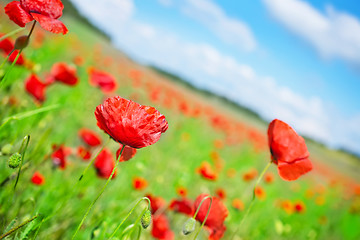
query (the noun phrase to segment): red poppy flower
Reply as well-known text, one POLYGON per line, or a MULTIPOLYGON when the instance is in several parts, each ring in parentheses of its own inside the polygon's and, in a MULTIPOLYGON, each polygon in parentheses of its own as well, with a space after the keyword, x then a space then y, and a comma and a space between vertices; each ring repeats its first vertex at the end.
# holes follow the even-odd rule
POLYGON ((306 146, 304 139, 300 136, 287 124, 281 120, 275 119, 269 124, 268 133, 268 138, 269 144, 272 160, 278 167, 278 171, 281 178, 288 181, 296 180, 302 175, 312 170, 312 164, 309 159, 309 153, 306 146))
POLYGON ((216 194, 220 199, 224 200, 226 197, 226 193, 224 189, 223 188, 219 188, 217 189, 216 190, 216 194))
POLYGON ((68 155, 66 150, 64 146, 63 145, 57 146, 58 145, 53 145, 52 148, 53 148, 53 152, 51 156, 53 162, 55 166, 59 166, 59 168, 63 170, 64 169, 66 168, 66 159, 67 155, 68 155))
MULTIPOLYGON (((137 150, 134 148, 130 147, 126 145, 121 155, 119 160, 120 162, 127 161, 134 157, 136 153, 137 150)), ((116 155, 116 159, 118 159, 122 148, 123 146, 124 145, 120 144, 120 148, 117 150, 116 155)))
POLYGON ((81 138, 85 143, 91 147, 95 147, 101 144, 101 139, 98 134, 91 130, 89 129, 84 128, 80 129, 78 133, 81 138))
POLYGON ((31 179, 32 183, 36 185, 43 185, 45 182, 45 177, 40 173, 36 171, 33 175, 31 179))
MULTIPOLYGON (((109 149, 104 148, 97 157, 95 161, 94 166, 97 172, 97 175, 102 178, 108 179, 110 176, 115 166, 115 161, 109 149)), ((112 177, 113 178, 117 177, 116 176, 116 170, 114 174, 112 177)))
POLYGON ((155 214, 156 211, 160 209, 165 207, 166 203, 164 199, 163 198, 154 196, 150 194, 146 195, 147 198, 149 198, 151 206, 151 210, 152 214, 155 214))
POLYGON ((97 121, 97 125, 108 134, 116 141, 122 144, 135 148, 142 148, 156 143, 160 138, 162 133, 164 133, 169 127, 164 115, 152 107, 143 106, 132 101, 117 96, 106 99, 104 104, 100 104, 95 110, 95 114, 97 121))
POLYGON ((46 84, 42 83, 38 77, 34 74, 32 74, 25 82, 25 88, 28 93, 34 97, 37 101, 42 102, 45 100, 45 96, 46 84))
POLYGON ((42 28, 46 30, 57 34, 58 33, 67 34, 68 30, 62 22, 56 19, 61 17, 64 6, 60 0, 21 0, 19 1, 13 1, 5 6, 5 12, 9 17, 14 22, 21 27, 25 27, 26 23, 30 22, 34 20, 38 21, 42 28))
POLYGON ((145 179, 141 177, 134 177, 132 181, 133 187, 135 190, 139 190, 140 191, 146 188, 148 184, 146 180, 147 179, 145 179))
POLYGON ((161 214, 157 216, 154 216, 153 219, 152 229, 151 233, 152 235, 155 239, 166 240, 173 240, 174 238, 174 233, 171 231, 169 221, 165 214, 161 214))
POLYGON ((177 212, 182 213, 186 215, 193 216, 194 212, 194 206, 192 201, 188 199, 184 198, 176 200, 172 200, 169 206, 169 210, 170 209, 177 212))
MULTIPOLYGON (((209 240, 217 240, 222 238, 226 229, 224 222, 228 215, 228 211, 226 207, 219 198, 213 197, 211 208, 207 219, 204 225, 207 226, 210 231, 209 240)), ((208 209, 210 205, 210 199, 206 199, 202 204, 196 217, 196 221, 197 220, 202 223, 205 219, 208 209)), ((198 208, 202 200, 209 195, 205 194, 201 194, 196 198, 194 205, 194 209, 198 208)))
POLYGON ((201 166, 196 170, 202 177, 209 180, 213 180, 213 181, 217 179, 217 175, 208 162, 202 162, 201 166))
POLYGON ((236 209, 236 210, 240 210, 240 211, 244 210, 244 205, 243 201, 237 198, 233 200, 232 203, 232 207, 236 209))
POLYGON ((90 159, 91 157, 91 152, 89 151, 85 148, 81 146, 80 145, 77 149, 78 156, 82 158, 82 159, 86 161, 90 159))
POLYGON ((72 66, 66 64, 66 63, 61 62, 53 65, 51 71, 51 77, 53 80, 61 82, 67 85, 75 86, 78 82, 78 78, 76 75, 76 68, 72 66))
POLYGON ((291 214, 293 211, 293 205, 291 201, 289 200, 285 200, 281 202, 281 207, 286 213, 291 214))
MULTIPOLYGON (((7 38, 0 41, 0 50, 2 50, 5 56, 9 55, 14 48, 14 44, 7 38)), ((13 62, 18 54, 19 52, 19 50, 15 50, 9 57, 8 61, 11 62, 13 62)), ((19 65, 23 65, 25 61, 25 60, 22 53, 19 57, 15 64, 19 65)), ((4 34, 0 34, 0 37, 4 36, 2 35, 4 34)))
POLYGON ((91 85, 97 87, 99 87, 103 92, 107 93, 111 92, 115 90, 117 86, 115 78, 111 75, 105 72, 97 70, 93 68, 90 68, 89 70, 90 78, 89 80, 91 85))
POLYGON ((303 213, 305 210, 305 204, 303 202, 299 201, 294 204, 294 208, 295 212, 299 213, 303 213))
POLYGON ((186 197, 187 196, 187 192, 188 192, 186 188, 184 187, 178 187, 176 190, 177 194, 182 197, 186 197))

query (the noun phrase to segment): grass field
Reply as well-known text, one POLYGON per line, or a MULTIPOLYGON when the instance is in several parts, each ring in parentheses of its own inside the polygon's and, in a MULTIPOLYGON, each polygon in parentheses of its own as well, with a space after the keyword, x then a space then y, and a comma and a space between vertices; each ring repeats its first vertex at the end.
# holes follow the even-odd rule
MULTIPOLYGON (((6 79, 5 86, 0 89, 0 147, 2 151, 0 158, 0 235, 40 213, 36 219, 11 235, 6 239, 71 239, 86 210, 105 184, 106 180, 98 177, 92 166, 79 184, 78 179, 89 162, 82 160, 76 153, 77 147, 85 145, 78 136, 80 128, 89 128, 100 135, 103 143, 107 142, 108 136, 96 126, 94 111, 107 97, 117 95, 147 105, 153 106, 166 116, 170 128, 156 144, 138 150, 133 159, 119 164, 116 175, 91 211, 75 239, 107 239, 139 199, 149 194, 163 198, 166 203, 160 211, 166 214, 175 239, 193 239, 194 235, 184 236, 181 229, 188 216, 168 209, 168 204, 174 199, 181 199, 176 190, 180 187, 187 189, 187 198, 193 201, 203 192, 216 196, 219 189, 227 194, 222 200, 229 212, 225 222, 227 228, 223 239, 229 239, 237 228, 251 200, 255 179, 245 181, 243 175, 254 170, 259 174, 270 160, 266 134, 267 124, 255 117, 235 109, 216 98, 206 96, 134 62, 124 54, 114 49, 110 42, 68 16, 64 21, 71 32, 64 36, 47 33, 37 25, 30 44, 23 52, 27 64, 13 67, 6 79), (57 83, 47 87, 46 100, 42 103, 37 102, 24 90, 24 81, 35 72, 44 82, 54 63, 63 62, 76 65, 79 82, 75 87, 57 83), (88 67, 94 67, 111 74, 116 78, 118 87, 114 93, 106 94, 89 84, 88 67), (28 134, 30 138, 16 190, 14 186, 18 169, 8 168, 8 158, 21 147, 23 139, 28 134), (53 144, 66 146, 71 153, 67 158, 67 165, 64 170, 54 166, 51 155, 53 144), (219 177, 214 182, 206 179, 196 172, 203 162, 208 162, 219 177), (144 189, 133 189, 133 179, 137 177, 145 178, 147 185, 144 189), (46 178, 43 185, 32 184, 31 179, 36 170, 46 178), (239 209, 234 207, 234 198, 239 200, 245 205, 239 209), (9 226, 15 218, 17 223, 9 226), (36 110, 45 110, 36 114, 36 110)), ((359 159, 342 152, 331 150, 311 141, 306 141, 315 170, 293 182, 285 182, 278 176, 275 163, 267 170, 275 176, 271 183, 259 182, 265 194, 259 196, 235 239, 360 239, 360 172, 359 159), (295 204, 303 206, 296 211, 295 204)), ((117 233, 118 240, 126 227, 134 223, 146 205, 145 201, 127 220, 117 233)), ((1 11, 0 18, 0 33, 7 33, 17 28, 1 11)), ((111 140, 106 146, 114 155, 119 148, 119 144, 111 140)), ((147 230, 143 230, 140 239, 152 239, 152 225, 147 230)), ((197 239, 208 239, 208 231, 204 228, 197 239)), ((12 63, 7 63, 0 73, 3 77, 12 63)), ((101 146, 91 149, 93 157, 100 150, 101 146)), ((27 34, 28 28, 18 35, 27 34)), ((136 239, 135 234, 129 239, 136 239)), ((1 62, 6 58, 2 55, 1 62)))

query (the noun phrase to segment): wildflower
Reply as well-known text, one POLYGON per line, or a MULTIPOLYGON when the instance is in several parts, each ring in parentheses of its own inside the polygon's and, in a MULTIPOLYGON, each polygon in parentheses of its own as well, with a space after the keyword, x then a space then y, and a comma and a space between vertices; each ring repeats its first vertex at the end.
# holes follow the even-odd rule
POLYGON ((218 197, 222 200, 224 200, 226 197, 226 193, 224 189, 222 188, 217 188, 215 192, 218 197))
MULTIPOLYGON (((228 211, 226 207, 219 198, 213 197, 211 208, 207 219, 204 225, 209 228, 210 234, 209 239, 217 240, 222 238, 226 229, 224 222, 228 215, 228 211)), ((208 209, 210 206, 210 199, 206 199, 202 204, 200 208, 196 217, 196 220, 202 223, 205 219, 208 209)), ((207 194, 200 194, 196 199, 194 205, 194 209, 197 209, 204 198, 208 196, 207 194)))
POLYGON ((65 25, 58 19, 62 16, 62 12, 64 7, 60 0, 22 0, 18 1, 13 1, 5 6, 5 12, 11 20, 21 27, 25 27, 26 23, 36 20, 41 26, 43 28, 46 30, 56 34, 61 33, 65 35, 68 31, 65 25))
POLYGON ((269 172, 265 174, 264 179, 265 183, 268 183, 269 184, 273 182, 274 180, 274 175, 270 172, 269 172))
POLYGON ((288 181, 296 180, 302 175, 312 170, 312 164, 309 159, 309 153, 306 146, 304 139, 295 132, 291 127, 281 120, 275 119, 269 124, 268 133, 268 138, 272 161, 278 166, 278 171, 281 178, 288 181))
POLYGON ((188 192, 186 188, 181 186, 177 188, 176 187, 176 191, 178 195, 182 197, 186 197, 187 196, 187 192, 188 192))
POLYGON ((66 168, 66 158, 68 154, 68 153, 63 145, 57 146, 58 145, 53 145, 52 148, 53 148, 53 152, 51 155, 52 160, 55 166, 59 166, 59 168, 63 170, 64 169, 66 168))
POLYGON ((305 206, 303 202, 301 201, 299 201, 295 203, 294 206, 294 211, 298 213, 303 213, 305 210, 305 206))
POLYGON ((121 162, 127 161, 131 159, 135 156, 137 150, 134 148, 130 147, 126 145, 120 157, 120 160, 119 157, 120 153, 123 146, 121 143, 120 146, 116 153, 116 158, 121 162))
POLYGON ((152 236, 156 239, 167 240, 173 240, 174 238, 174 233, 171 231, 169 221, 165 214, 161 214, 153 217, 153 227, 151 232, 152 236))
POLYGON ((37 172, 35 172, 32 177, 31 180, 33 184, 38 185, 43 185, 45 183, 45 179, 43 175, 41 173, 37 172))
MULTIPOLYGON (((97 172, 97 175, 102 178, 106 178, 105 179, 109 178, 115 166, 115 161, 112 156, 111 151, 106 148, 104 148, 97 157, 95 161, 94 166, 97 172)), ((114 174, 112 177, 113 178, 117 177, 116 176, 116 170, 114 174)))
POLYGON ((252 169, 247 172, 245 174, 244 172, 243 179, 246 183, 247 182, 251 181, 251 180, 255 179, 255 178, 258 174, 258 173, 256 169, 252 169))
POLYGON ((56 81, 61 82, 67 85, 73 86, 77 84, 78 82, 78 78, 76 74, 76 68, 74 68, 74 67, 62 62, 58 62, 60 63, 57 63, 52 66, 50 79, 53 81, 56 81))
POLYGON ((200 174, 203 178, 214 181, 217 180, 217 175, 208 162, 202 162, 201 166, 195 171, 200 174))
POLYGON ((143 106, 130 100, 128 100, 117 96, 106 99, 104 104, 100 104, 95 110, 95 114, 98 126, 108 134, 116 141, 122 144, 135 148, 142 148, 156 143, 160 138, 162 133, 164 133, 168 128, 168 124, 163 115, 153 107, 143 106))
POLYGON ((233 200, 232 203, 232 207, 236 209, 236 210, 240 210, 240 211, 244 210, 244 205, 243 201, 237 198, 233 200))
POLYGON ((260 186, 256 186, 255 191, 254 189, 255 193, 255 196, 261 200, 265 199, 266 195, 266 193, 264 189, 260 186))
POLYGON ((163 198, 154 196, 150 194, 147 194, 146 197, 150 199, 151 209, 152 214, 155 214, 155 212, 162 208, 164 208, 166 204, 165 200, 163 198))
POLYGON ((34 97, 37 101, 42 102, 45 100, 45 96, 46 84, 45 84, 42 82, 40 80, 35 74, 32 74, 25 82, 25 88, 28 93, 34 97))
POLYGON ((79 130, 78 134, 80 137, 88 146, 93 147, 99 146, 101 143, 101 139, 98 134, 91 130, 89 129, 83 128, 79 130))
POLYGON ((176 200, 177 199, 172 200, 169 206, 170 209, 177 212, 182 213, 186 215, 192 216, 194 213, 194 206, 192 201, 188 199, 184 198, 176 200))
POLYGON ((89 71, 89 79, 90 83, 92 86, 99 87, 103 92, 107 93, 111 92, 115 90, 117 86, 115 78, 111 75, 105 72, 99 70, 93 69, 95 68, 90 68, 89 71))
POLYGON ((81 146, 80 145, 77 149, 77 153, 79 157, 86 161, 90 159, 91 157, 91 152, 85 148, 81 146))
MULTIPOLYGON (((0 49, 6 56, 10 54, 11 52, 11 54, 9 57, 8 61, 11 62, 15 61, 15 59, 19 52, 19 50, 14 50, 14 45, 12 41, 7 38, 6 38, 1 41, 0 42, 0 49)), ((19 54, 21 55, 18 58, 18 59, 15 64, 18 65, 22 65, 26 62, 25 61, 23 54, 19 54)), ((4 36, 2 35, 4 34, 0 34, 0 37, 4 36)))
POLYGON ((146 188, 148 184, 146 180, 147 179, 145 179, 141 177, 135 177, 134 179, 133 177, 132 184, 134 189, 137 190, 142 190, 146 188))

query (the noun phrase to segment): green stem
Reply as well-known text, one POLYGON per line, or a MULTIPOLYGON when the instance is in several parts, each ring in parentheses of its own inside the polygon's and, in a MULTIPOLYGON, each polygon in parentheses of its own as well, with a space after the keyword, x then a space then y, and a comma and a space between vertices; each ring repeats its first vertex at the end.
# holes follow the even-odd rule
POLYGON ((13 228, 4 234, 0 236, 0 239, 2 239, 6 237, 19 229, 29 223, 36 219, 39 215, 37 215, 32 218, 24 222, 18 226, 13 228))
POLYGON ((13 116, 8 117, 3 120, 1 126, 0 124, 0 129, 6 125, 6 124, 12 120, 21 120, 25 118, 30 117, 32 116, 40 113, 49 111, 60 107, 61 106, 57 104, 45 107, 43 107, 38 109, 32 110, 25 112, 13 115, 13 116))
POLYGON ((255 191, 257 186, 260 182, 266 172, 270 166, 272 162, 270 161, 263 170, 260 175, 255 184, 253 189, 253 193, 252 198, 250 204, 242 218, 240 223, 237 228, 233 234, 232 238, 230 239, 234 239, 234 238, 239 230, 241 226, 245 220, 253 206, 256 198, 255 191))
POLYGON ((128 218, 135 209, 140 203, 143 200, 147 200, 148 202, 148 208, 146 209, 150 209, 150 205, 151 203, 149 198, 145 197, 144 197, 140 199, 130 211, 128 214, 122 221, 111 235, 109 239, 112 239, 118 230, 128 218))
POLYGON ((17 176, 14 187, 14 191, 15 191, 17 184, 18 183, 21 171, 21 170, 25 156, 26 151, 30 140, 30 135, 26 135, 28 136, 25 136, 22 142, 22 143, 19 153, 20 151, 21 156, 21 160, 17 176))
POLYGON ((129 234, 130 238, 131 237, 133 233, 136 226, 138 226, 140 229, 139 233, 138 234, 138 240, 140 237, 141 233, 141 226, 140 228, 139 223, 142 217, 145 213, 145 211, 148 209, 144 209, 140 215, 139 215, 134 224, 135 227, 131 229, 130 233, 129 234))
POLYGON ((83 177, 86 173, 95 160, 105 147, 109 142, 111 138, 110 137, 107 141, 98 152, 95 157, 94 156, 88 165, 84 170, 78 180, 79 183, 81 181, 83 177))
POLYGON ((14 35, 19 32, 24 30, 24 28, 20 28, 15 30, 14 30, 9 33, 4 35, 5 36, 0 37, 0 41, 1 41, 13 35, 14 35))
POLYGON ((112 178, 119 163, 120 158, 126 145, 123 145, 118 158, 117 157, 116 163, 111 174, 107 180, 106 184, 104 186, 100 192, 90 205, 82 219, 76 230, 76 231, 73 236, 72 239, 74 239, 85 220, 86 218, 93 206, 100 197, 109 183, 112 178))
POLYGON ((200 227, 197 232, 193 240, 197 240, 196 239, 200 232, 206 222, 209 215, 212 204, 212 200, 213 201, 211 196, 206 196, 206 198, 205 196, 201 202, 200 202, 199 206, 196 211, 193 217, 193 219, 195 219, 201 207, 201 206, 205 200, 210 198, 210 202, 206 216, 200 227))
POLYGON ((0 66, 0 71, 2 69, 5 64, 8 60, 11 55, 15 50, 14 48, 6 57, 0 66))

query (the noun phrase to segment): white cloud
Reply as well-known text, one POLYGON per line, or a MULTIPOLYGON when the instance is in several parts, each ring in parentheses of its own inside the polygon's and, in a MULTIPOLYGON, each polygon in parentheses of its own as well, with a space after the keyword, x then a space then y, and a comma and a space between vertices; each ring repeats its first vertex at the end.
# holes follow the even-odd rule
POLYGON ((80 12, 86 16, 92 16, 88 19, 95 24, 100 25, 103 31, 107 33, 112 34, 120 27, 123 25, 131 18, 134 11, 134 4, 132 0, 101 0, 103 1, 95 0, 71 0, 80 12))
POLYGON ((250 28, 247 24, 237 19, 227 16, 224 10, 210 0, 185 0, 185 6, 183 6, 183 10, 187 15, 200 22, 209 29, 217 36, 225 42, 234 46, 242 50, 251 51, 256 48, 256 41, 250 28))
POLYGON ((324 58, 340 58, 357 65, 360 65, 360 20, 357 18, 347 13, 341 12, 330 6, 327 7, 325 12, 323 13, 316 9, 307 2, 300 0, 262 0, 274 18, 276 19, 288 29, 306 41, 324 58))

